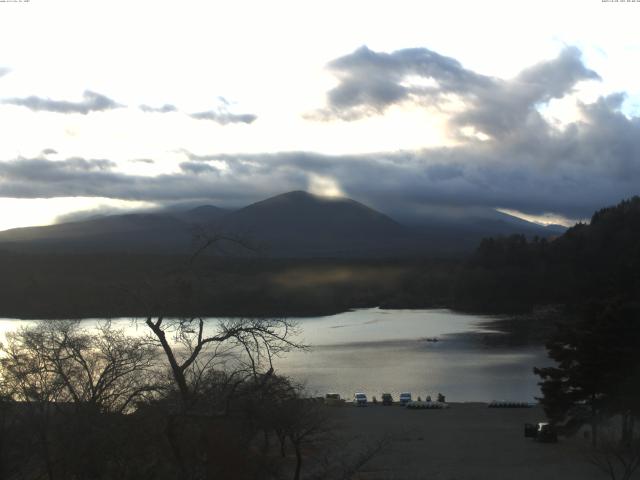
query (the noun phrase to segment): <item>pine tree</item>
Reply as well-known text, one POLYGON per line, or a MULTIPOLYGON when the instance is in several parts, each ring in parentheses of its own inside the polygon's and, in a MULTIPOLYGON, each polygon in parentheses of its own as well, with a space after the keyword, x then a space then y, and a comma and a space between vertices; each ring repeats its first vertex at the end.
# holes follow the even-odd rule
POLYGON ((534 372, 542 378, 540 384, 543 396, 539 399, 550 421, 556 424, 562 424, 567 434, 574 433, 585 424, 591 425, 593 443, 597 444, 597 427, 600 422, 614 415, 621 415, 623 419, 623 434, 633 428, 633 420, 640 415, 640 389, 637 382, 640 377, 640 322, 639 307, 632 305, 620 305, 614 302, 603 304, 590 304, 578 322, 561 326, 547 345, 548 354, 556 363, 555 367, 535 368, 534 372))

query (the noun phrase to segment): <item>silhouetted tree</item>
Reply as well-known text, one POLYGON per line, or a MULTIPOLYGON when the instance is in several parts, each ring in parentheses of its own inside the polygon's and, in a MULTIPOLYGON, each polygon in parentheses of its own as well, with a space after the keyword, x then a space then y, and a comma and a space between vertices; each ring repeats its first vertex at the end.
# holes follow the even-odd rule
POLYGON ((4 370, 5 380, 11 387, 14 398, 22 401, 53 402, 67 402, 95 406, 99 411, 122 413, 128 411, 136 401, 159 388, 154 379, 155 348, 142 338, 129 337, 122 329, 115 329, 109 321, 98 324, 93 332, 80 327, 79 321, 44 321, 33 327, 29 327, 7 334, 7 344, 0 347, 4 357, 1 361, 4 370))
POLYGON ((552 367, 535 368, 534 372, 542 378, 541 387, 543 396, 540 400, 549 418, 555 423, 564 423, 567 432, 573 432, 586 423, 591 425, 593 444, 597 445, 597 425, 605 418, 618 414, 623 418, 622 436, 626 437, 633 428, 634 419, 640 414, 640 390, 638 383, 640 368, 640 353, 636 347, 640 342, 640 317, 638 307, 631 305, 622 305, 610 302, 606 304, 593 303, 585 311, 579 321, 562 325, 547 345, 549 356, 558 364, 552 367))
POLYGON ((247 370, 255 379, 260 374, 273 370, 273 359, 292 349, 304 348, 303 344, 296 342, 297 325, 288 319, 252 318, 234 318, 207 322, 202 318, 170 319, 149 317, 144 321, 163 350, 181 399, 182 410, 186 412, 191 408, 196 398, 196 389, 203 374, 219 362, 231 363, 235 360, 233 368, 247 370), (212 329, 205 331, 207 326, 212 329))
POLYGON ((77 321, 44 321, 8 334, 6 343, 1 346, 0 373, 2 387, 6 392, 8 416, 11 424, 13 451, 10 463, 28 478, 37 478, 40 474, 51 480, 55 478, 99 478, 98 471, 103 478, 122 470, 123 459, 127 458, 127 472, 135 471, 134 449, 131 443, 133 422, 124 420, 124 414, 133 412, 136 403, 156 395, 159 390, 154 362, 156 349, 143 339, 127 336, 123 330, 114 328, 109 322, 104 322, 91 329, 82 328, 77 321))

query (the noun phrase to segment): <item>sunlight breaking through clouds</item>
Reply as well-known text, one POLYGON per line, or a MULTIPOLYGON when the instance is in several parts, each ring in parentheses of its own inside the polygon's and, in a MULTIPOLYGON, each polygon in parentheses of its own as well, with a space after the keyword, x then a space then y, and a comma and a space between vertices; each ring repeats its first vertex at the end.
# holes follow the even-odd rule
POLYGON ((547 225, 561 225, 569 228, 579 222, 588 223, 590 219, 582 218, 568 218, 564 216, 552 213, 544 213, 540 215, 531 215, 516 210, 497 208, 496 210, 522 219, 531 222, 546 226, 547 225))
POLYGON ((309 174, 309 180, 308 191, 313 194, 328 197, 341 197, 345 195, 340 188, 338 183, 335 179, 328 177, 315 174, 309 174))

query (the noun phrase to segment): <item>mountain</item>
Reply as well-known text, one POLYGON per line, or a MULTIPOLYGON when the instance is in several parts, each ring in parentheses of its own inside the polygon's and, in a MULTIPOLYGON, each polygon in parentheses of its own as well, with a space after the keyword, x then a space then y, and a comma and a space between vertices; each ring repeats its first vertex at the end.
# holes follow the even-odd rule
POLYGON ((57 253, 124 252, 129 253, 151 252, 158 253, 187 253, 186 247, 192 239, 187 223, 172 216, 159 213, 142 213, 138 214, 114 215, 95 218, 89 220, 64 223, 48 226, 20 228, 0 232, 0 249, 6 250, 30 252, 57 253))
POLYGON ((107 252, 188 254, 197 248, 196 236, 201 233, 216 233, 240 239, 252 248, 248 250, 228 242, 222 246, 233 253, 253 255, 255 251, 274 257, 390 257, 470 252, 483 237, 515 233, 522 233, 529 236, 549 236, 549 231, 541 226, 489 209, 479 212, 459 211, 456 215, 440 210, 424 217, 420 223, 405 225, 359 202, 345 198, 320 197, 303 191, 294 191, 266 199, 234 211, 206 205, 193 208, 106 216, 48 226, 21 228, 0 232, 0 250, 31 252, 77 253, 107 252))
POLYGON ((229 214, 218 224, 223 231, 238 234, 246 238, 256 240, 260 248, 276 256, 340 256, 358 256, 393 255, 402 254, 403 248, 413 248, 417 246, 415 233, 385 215, 351 199, 322 197, 313 195, 302 191, 294 191, 266 199, 229 214))
POLYGON ((225 209, 210 205, 197 206, 197 207, 173 213, 175 217, 189 224, 195 224, 205 226, 217 225, 222 219, 224 217, 231 212, 231 210, 225 209))

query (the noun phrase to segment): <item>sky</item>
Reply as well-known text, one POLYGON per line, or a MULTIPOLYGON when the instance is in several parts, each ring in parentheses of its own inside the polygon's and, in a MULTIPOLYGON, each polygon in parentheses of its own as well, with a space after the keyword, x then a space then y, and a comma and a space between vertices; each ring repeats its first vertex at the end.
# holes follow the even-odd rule
POLYGON ((398 218, 420 218, 438 211, 493 208, 541 223, 570 223, 589 218, 595 210, 640 193, 640 39, 636 32, 640 17, 640 2, 605 2, 601 0, 515 2, 511 1, 242 1, 129 1, 21 0, 0 3, 0 229, 49 224, 90 215, 185 204, 210 204, 233 209, 289 190, 305 190, 322 195, 351 197, 398 218))

